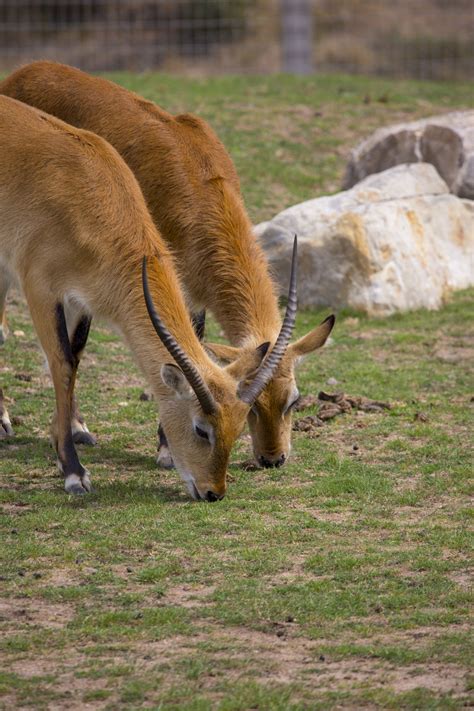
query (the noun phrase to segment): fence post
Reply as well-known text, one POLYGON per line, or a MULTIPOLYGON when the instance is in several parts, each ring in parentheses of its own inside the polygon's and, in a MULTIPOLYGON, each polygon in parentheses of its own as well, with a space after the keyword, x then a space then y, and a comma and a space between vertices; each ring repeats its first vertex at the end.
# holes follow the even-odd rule
POLYGON ((287 73, 302 74, 310 74, 313 70, 312 48, 313 40, 311 6, 311 0, 280 0, 282 59, 282 71, 287 73))

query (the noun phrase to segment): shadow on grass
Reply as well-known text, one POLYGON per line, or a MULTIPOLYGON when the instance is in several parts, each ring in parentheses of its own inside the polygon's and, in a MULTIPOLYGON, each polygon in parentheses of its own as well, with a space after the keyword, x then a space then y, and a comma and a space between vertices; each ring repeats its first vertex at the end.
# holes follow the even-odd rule
MULTIPOLYGON (((87 459, 88 464, 103 464, 112 463, 116 465, 126 465, 151 471, 157 469, 153 456, 146 455, 118 446, 99 443, 96 447, 91 448, 80 445, 75 445, 80 458, 87 459)), ((55 453, 48 439, 40 437, 24 436, 16 436, 0 440, 0 451, 3 459, 22 462, 27 461, 32 465, 36 460, 40 465, 42 460, 56 461, 55 453)))
POLYGON ((155 501, 161 503, 187 503, 191 501, 177 475, 176 485, 156 482, 144 485, 140 482, 133 480, 125 482, 114 481, 108 482, 100 482, 100 477, 96 477, 93 481, 94 488, 92 494, 84 497, 67 497, 75 505, 81 505, 93 501, 99 503, 101 507, 135 504, 149 504, 155 501))
MULTIPOLYGON (((94 492, 89 496, 67 498, 71 501, 86 504, 91 501, 100 501, 101 505, 115 505, 121 503, 149 503, 151 499, 163 502, 186 502, 190 500, 180 479, 178 472, 173 472, 175 483, 159 482, 160 477, 166 473, 158 468, 153 457, 117 447, 99 444, 95 449, 77 447, 79 456, 91 470, 94 492), (93 471, 96 465, 102 467, 109 465, 114 468, 114 476, 123 479, 101 480, 101 471, 93 471), (145 482, 140 475, 146 475, 145 482)), ((22 467, 26 479, 32 467, 45 470, 45 478, 40 480, 36 476, 30 480, 27 486, 28 491, 44 490, 44 484, 56 488, 55 481, 61 487, 61 476, 56 472, 56 457, 48 439, 28 436, 18 436, 2 440, 0 444, 0 456, 2 464, 2 474, 8 474, 8 463, 22 467)))

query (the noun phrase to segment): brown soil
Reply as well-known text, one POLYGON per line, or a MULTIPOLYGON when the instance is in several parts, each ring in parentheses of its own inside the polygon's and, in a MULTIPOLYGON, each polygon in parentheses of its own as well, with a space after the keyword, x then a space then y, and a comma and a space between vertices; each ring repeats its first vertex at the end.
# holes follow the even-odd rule
POLYGON ((168 604, 176 605, 185 608, 190 608, 201 607, 210 604, 210 598, 215 589, 215 586, 195 585, 186 585, 182 584, 168 589, 163 599, 168 604))
MULTIPOLYGON (((270 688, 276 684, 297 684, 302 691, 316 698, 319 693, 353 691, 369 683, 371 687, 402 693, 421 687, 434 693, 451 694, 455 698, 464 694, 466 687, 466 669, 454 664, 431 663, 420 665, 395 665, 376 658, 334 658, 326 651, 332 642, 326 639, 312 640, 303 639, 297 635, 297 620, 281 623, 269 623, 265 632, 238 626, 224 630, 214 623, 207 622, 205 626, 198 625, 193 636, 177 635, 161 641, 145 641, 112 649, 102 659, 103 666, 132 665, 136 676, 164 673, 160 687, 163 692, 178 681, 170 671, 170 665, 204 654, 209 658, 209 669, 201 673, 200 688, 206 691, 208 698, 217 700, 221 694, 218 687, 224 675, 227 682, 237 682, 250 677, 270 688)), ((87 691, 111 687, 110 679, 79 678, 75 673, 83 668, 88 659, 83 650, 64 650, 61 656, 47 655, 34 660, 18 659, 10 666, 13 672, 25 678, 55 674, 54 689, 58 692, 69 693, 70 697, 54 708, 100 708, 103 701, 80 703, 80 696, 87 691)), ((398 641, 413 644, 436 632, 427 627, 400 634, 398 641)), ((394 641, 391 637, 379 639, 384 643, 394 641)))
POLYGON ((74 614, 72 605, 61 603, 53 603, 37 598, 33 600, 26 598, 12 598, 6 599, 4 598, 0 600, 0 620, 4 625, 17 627, 25 625, 28 627, 43 627, 53 629, 61 629, 73 618, 74 614))

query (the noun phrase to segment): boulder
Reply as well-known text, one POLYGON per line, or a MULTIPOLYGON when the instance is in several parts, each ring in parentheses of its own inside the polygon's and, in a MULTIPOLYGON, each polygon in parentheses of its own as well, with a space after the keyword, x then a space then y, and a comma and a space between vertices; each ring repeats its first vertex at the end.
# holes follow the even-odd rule
POLYGON ((349 188, 370 174, 378 173, 399 164, 422 162, 432 163, 449 187, 450 191, 462 197, 474 199, 474 110, 451 113, 417 121, 389 126, 379 129, 355 148, 350 155, 343 183, 345 189, 349 188))
POLYGON ((268 256, 272 271, 284 294, 287 289, 293 235, 298 234, 298 292, 300 305, 306 307, 329 305, 335 307, 349 306, 373 315, 383 315, 422 307, 437 309, 451 290, 465 288, 474 283, 474 202, 461 199, 450 193, 446 184, 431 164, 419 163, 398 166, 367 178, 348 191, 298 204, 282 212, 267 224, 259 239, 268 256))

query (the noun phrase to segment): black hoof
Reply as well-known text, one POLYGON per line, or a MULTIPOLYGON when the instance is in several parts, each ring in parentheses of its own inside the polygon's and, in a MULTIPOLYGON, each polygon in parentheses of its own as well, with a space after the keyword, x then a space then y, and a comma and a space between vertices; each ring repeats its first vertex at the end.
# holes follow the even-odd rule
POLYGON ((89 432, 79 430, 73 433, 73 440, 75 444, 81 444, 89 446, 94 446, 98 443, 96 437, 89 432))
POLYGON ((9 437, 13 437, 15 435, 14 431, 11 426, 10 422, 5 420, 1 420, 0 423, 0 439, 9 437))
POLYGON ((70 487, 69 486, 68 492, 69 494, 82 496, 88 493, 89 493, 85 488, 78 484, 70 487))
POLYGON ((74 474, 67 476, 65 480, 65 491, 69 494, 82 496, 83 495, 92 492, 92 487, 89 475, 86 470, 85 473, 81 476, 74 474))

